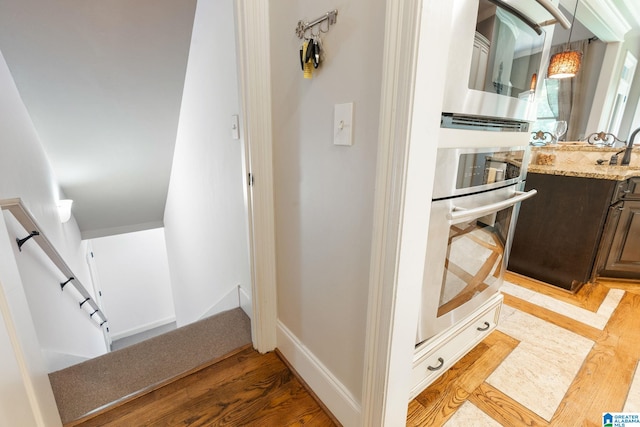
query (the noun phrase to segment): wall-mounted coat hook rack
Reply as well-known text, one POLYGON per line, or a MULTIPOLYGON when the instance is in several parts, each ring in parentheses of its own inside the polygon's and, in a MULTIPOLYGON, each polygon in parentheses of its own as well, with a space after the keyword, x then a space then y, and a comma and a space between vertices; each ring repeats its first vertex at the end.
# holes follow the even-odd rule
POLYGON ((324 31, 320 25, 319 31, 325 33, 329 31, 330 26, 335 24, 337 22, 337 18, 338 10, 333 10, 328 12, 324 15, 310 22, 299 21, 295 30, 297 36, 301 39, 306 38, 310 38, 310 36, 306 36, 306 32, 311 30, 311 28, 322 23, 326 21, 327 22, 326 29, 324 31))

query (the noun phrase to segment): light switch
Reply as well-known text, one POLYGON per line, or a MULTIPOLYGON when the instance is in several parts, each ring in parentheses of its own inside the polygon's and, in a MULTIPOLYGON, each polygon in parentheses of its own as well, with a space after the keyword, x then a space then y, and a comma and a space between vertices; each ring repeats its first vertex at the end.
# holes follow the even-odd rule
POLYGON ((352 146, 353 114, 353 103, 345 103, 343 104, 336 104, 334 107, 334 145, 352 146))
POLYGON ((239 116, 237 115, 232 115, 231 124, 231 130, 232 138, 238 140, 236 139, 240 139, 239 126, 239 116))

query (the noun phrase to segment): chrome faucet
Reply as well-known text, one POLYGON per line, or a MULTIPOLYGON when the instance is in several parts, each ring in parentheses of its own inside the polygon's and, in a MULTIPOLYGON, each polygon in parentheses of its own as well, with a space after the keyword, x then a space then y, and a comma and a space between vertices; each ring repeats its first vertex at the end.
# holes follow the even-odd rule
POLYGON ((640 128, 636 129, 636 131, 635 129, 629 138, 627 145, 624 150, 624 154, 621 163, 622 166, 629 165, 630 163, 632 151, 634 143, 635 136, 640 132, 640 128))

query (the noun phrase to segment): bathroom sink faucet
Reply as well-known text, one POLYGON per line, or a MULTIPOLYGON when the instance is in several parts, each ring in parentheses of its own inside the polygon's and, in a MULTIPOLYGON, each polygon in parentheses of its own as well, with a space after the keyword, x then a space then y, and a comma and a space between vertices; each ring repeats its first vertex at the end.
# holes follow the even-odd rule
POLYGON ((623 166, 631 164, 630 163, 631 155, 634 143, 634 140, 636 136, 640 130, 640 128, 636 129, 636 131, 635 129, 629 138, 626 148, 625 148, 623 157, 621 161, 621 165, 623 166))

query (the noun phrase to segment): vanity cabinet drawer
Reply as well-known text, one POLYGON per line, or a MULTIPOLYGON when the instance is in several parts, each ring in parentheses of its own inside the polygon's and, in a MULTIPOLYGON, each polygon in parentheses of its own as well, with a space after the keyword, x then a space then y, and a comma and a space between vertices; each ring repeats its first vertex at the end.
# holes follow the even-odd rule
POLYGON ((412 373, 410 401, 466 354, 496 327, 498 321, 503 298, 501 294, 498 294, 477 311, 448 330, 421 344, 416 350, 412 373))

